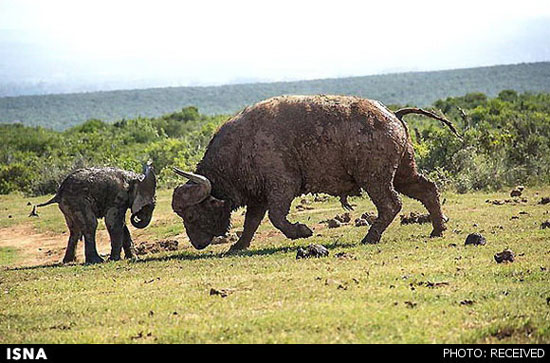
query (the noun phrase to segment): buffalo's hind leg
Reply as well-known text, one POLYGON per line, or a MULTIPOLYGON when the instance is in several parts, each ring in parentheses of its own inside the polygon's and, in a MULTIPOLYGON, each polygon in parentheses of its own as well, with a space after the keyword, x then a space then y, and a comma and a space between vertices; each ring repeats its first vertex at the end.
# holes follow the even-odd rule
POLYGON ((382 234, 392 222, 401 209, 402 203, 397 193, 394 189, 391 180, 385 181, 381 181, 377 180, 377 183, 368 185, 365 188, 369 196, 376 207, 378 212, 378 218, 374 221, 367 234, 362 241, 362 243, 375 244, 379 242, 382 234))
POLYGON ((445 223, 447 219, 444 215, 442 211, 437 187, 434 183, 418 173, 413 157, 413 152, 409 150, 405 155, 399 167, 394 180, 394 184, 397 191, 405 195, 421 202, 429 212, 432 223, 433 229, 431 233, 431 237, 440 237, 446 229, 445 223))
POLYGON ((262 220, 265 215, 267 208, 263 205, 248 205, 247 208, 245 218, 243 233, 239 239, 235 244, 231 246, 229 252, 233 252, 245 249, 249 247, 254 234, 261 223, 262 220))

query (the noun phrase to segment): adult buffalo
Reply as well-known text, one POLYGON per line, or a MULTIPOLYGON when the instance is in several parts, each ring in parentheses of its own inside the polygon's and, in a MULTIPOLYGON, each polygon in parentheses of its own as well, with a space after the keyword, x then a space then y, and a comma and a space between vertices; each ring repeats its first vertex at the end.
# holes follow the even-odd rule
POLYGON ((324 193, 340 197, 343 206, 347 207, 347 196, 360 194, 361 189, 366 191, 378 210, 378 216, 363 239, 362 243, 379 243, 382 234, 401 209, 402 205, 398 192, 422 202, 429 212, 433 226, 432 236, 440 236, 446 228, 436 185, 418 173, 406 124, 401 119, 406 113, 419 113, 445 121, 432 113, 418 109, 404 109, 393 113, 378 101, 354 97, 321 95, 317 96, 283 96, 268 99, 244 110, 223 125, 214 135, 194 173, 173 169, 180 175, 190 179, 186 184, 178 186, 173 193, 172 208, 182 219, 192 245, 201 250, 210 244, 214 236, 224 235, 229 229, 231 212, 241 206, 247 207, 243 234, 230 250, 247 249, 267 210, 271 223, 291 239, 311 237, 313 231, 305 225, 288 221, 287 217, 293 198, 306 193, 324 193))

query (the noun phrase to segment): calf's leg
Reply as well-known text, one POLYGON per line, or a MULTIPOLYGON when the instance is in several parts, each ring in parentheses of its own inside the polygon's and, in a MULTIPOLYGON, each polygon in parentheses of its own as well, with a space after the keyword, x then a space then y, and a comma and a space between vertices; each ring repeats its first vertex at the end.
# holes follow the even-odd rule
POLYGON ((68 263, 76 261, 76 249, 78 241, 81 237, 81 234, 74 223, 69 216, 65 215, 66 223, 69 229, 70 234, 64 258, 63 259, 63 263, 68 263))
POLYGON ((82 232, 84 236, 85 242, 85 262, 89 264, 98 263, 104 262, 103 260, 99 255, 97 251, 96 244, 95 236, 97 227, 97 219, 90 206, 88 205, 84 205, 74 213, 78 222, 79 228, 82 232))
POLYGON ((124 212, 117 208, 110 208, 107 212, 105 216, 105 223, 110 236, 111 244, 111 252, 110 259, 115 261, 120 259, 124 235, 124 212))
POLYGON ((122 245, 124 252, 125 258, 127 259, 131 259, 136 258, 136 254, 134 244, 127 226, 125 225, 123 229, 123 240, 122 245))

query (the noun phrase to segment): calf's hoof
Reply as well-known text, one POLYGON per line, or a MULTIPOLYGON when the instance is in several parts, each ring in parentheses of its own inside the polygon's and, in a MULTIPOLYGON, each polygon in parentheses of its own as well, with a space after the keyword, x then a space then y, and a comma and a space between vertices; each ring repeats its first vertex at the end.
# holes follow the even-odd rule
POLYGON ((65 264, 76 262, 76 257, 64 257, 62 263, 65 264))
POLYGON ((85 263, 88 264, 93 264, 102 263, 105 261, 99 256, 92 256, 90 257, 86 257, 86 259, 85 263))
POLYGON ((444 229, 433 229, 430 235, 431 238, 439 237, 442 237, 444 229))

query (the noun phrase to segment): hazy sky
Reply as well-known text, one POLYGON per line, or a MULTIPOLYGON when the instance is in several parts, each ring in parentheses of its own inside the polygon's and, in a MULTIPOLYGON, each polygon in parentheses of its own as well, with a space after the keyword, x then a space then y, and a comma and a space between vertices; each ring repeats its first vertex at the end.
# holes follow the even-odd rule
POLYGON ((156 1, 82 0, 0 0, 0 77, 14 81, 56 81, 155 80, 159 85, 214 84, 252 80, 277 80, 306 79, 407 71, 459 68, 474 66, 550 60, 550 1, 523 0, 519 1, 418 1, 278 0, 264 1, 230 0, 156 1))

